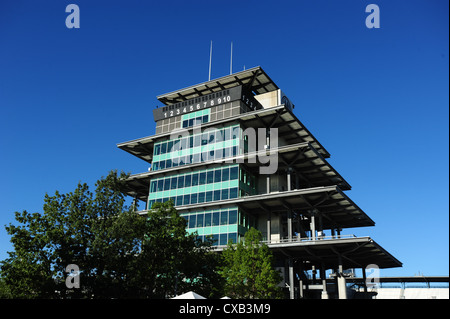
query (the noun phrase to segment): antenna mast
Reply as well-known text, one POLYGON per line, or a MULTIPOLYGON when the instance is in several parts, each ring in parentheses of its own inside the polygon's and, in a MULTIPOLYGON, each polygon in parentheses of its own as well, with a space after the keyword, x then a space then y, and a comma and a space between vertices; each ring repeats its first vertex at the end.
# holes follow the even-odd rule
POLYGON ((208 81, 210 81, 211 77, 211 69, 212 53, 212 39, 211 41, 210 48, 210 52, 209 67, 209 74, 208 81))
POLYGON ((232 73, 232 62, 233 48, 233 42, 231 42, 231 49, 230 64, 230 76, 232 73))

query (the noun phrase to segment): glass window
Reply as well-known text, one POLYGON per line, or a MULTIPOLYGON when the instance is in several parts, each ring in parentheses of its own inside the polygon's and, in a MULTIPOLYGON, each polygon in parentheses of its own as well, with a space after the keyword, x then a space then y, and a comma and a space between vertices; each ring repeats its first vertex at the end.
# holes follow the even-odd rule
POLYGON ((238 179, 238 167, 236 166, 237 167, 232 167, 230 170, 230 180, 234 180, 238 179))
POLYGON ((174 150, 173 148, 173 144, 174 142, 173 141, 169 141, 167 147, 167 151, 168 153, 173 151, 174 150))
POLYGON ((206 182, 206 172, 201 172, 199 176, 199 185, 204 185, 206 182))
POLYGON ((227 245, 227 235, 226 233, 224 234, 220 234, 220 238, 219 245, 227 245))
POLYGON ((191 214, 193 215, 189 215, 189 228, 195 228, 196 222, 196 217, 197 215, 195 214, 191 214))
POLYGON ((227 127, 229 128, 225 128, 224 131, 224 140, 226 141, 231 140, 231 128, 227 127))
POLYGON ((201 136, 202 135, 198 134, 194 136, 194 147, 197 147, 201 145, 201 136))
POLYGON ((221 198, 222 200, 226 200, 229 199, 229 190, 227 189, 222 189, 221 198))
POLYGON ((233 146, 232 148, 232 152, 233 156, 236 156, 237 154, 237 146, 233 146))
POLYGON ((220 214, 220 225, 227 225, 228 223, 228 211, 221 211, 220 214))
POLYGON ((207 145, 208 143, 208 135, 207 133, 203 133, 201 136, 201 145, 207 145))
POLYGON ((229 179, 229 168, 226 168, 222 169, 222 181, 228 181, 229 179))
POLYGON ((166 178, 164 181, 164 189, 165 191, 170 189, 170 178, 166 178))
POLYGON ((203 227, 203 224, 204 214, 198 214, 197 217, 197 226, 195 227, 203 227))
POLYGON ((240 128, 237 126, 230 129, 232 129, 232 134, 231 132, 232 138, 232 139, 236 139, 239 138, 239 132, 240 128))
POLYGON ((171 188, 169 189, 176 189, 177 187, 177 182, 178 178, 175 176, 176 177, 172 177, 171 180, 171 188))
POLYGON ((222 182, 221 181, 221 169, 216 169, 214 172, 214 183, 222 182))
POLYGON ((151 193, 156 192, 157 186, 157 181, 152 181, 151 184, 150 191, 151 193))
POLYGON ((198 195, 197 193, 193 193, 192 195, 191 193, 191 204, 197 204, 198 195))
POLYGON ((184 128, 188 127, 188 120, 184 120, 182 123, 183 127, 184 128))
POLYGON ((181 206, 183 201, 183 196, 177 196, 176 199, 176 206, 181 206))
POLYGON ((159 181, 158 179, 157 191, 160 192, 158 191, 163 191, 164 179, 160 179, 159 181))
POLYGON ((229 213, 229 217, 228 224, 236 224, 237 222, 237 210, 230 210, 229 213))
POLYGON ((207 181, 208 185, 209 183, 213 183, 214 179, 214 171, 208 171, 207 174, 207 181))
POLYGON ((206 227, 211 226, 211 213, 206 213, 204 219, 204 226, 206 227))
POLYGON ((219 242, 219 234, 213 234, 212 236, 213 242, 213 246, 217 246, 219 242))
POLYGON ((215 226, 219 226, 220 215, 219 212, 213 212, 212 217, 212 225, 215 226))
POLYGON ((184 195, 183 198, 183 205, 188 205, 190 202, 190 195, 188 194, 186 195, 184 195))
POLYGON ((192 186, 197 186, 198 184, 198 176, 199 178, 198 174, 199 175, 198 173, 194 173, 192 176, 192 186))
POLYGON ((187 187, 190 187, 191 185, 191 175, 186 175, 185 178, 185 185, 183 186, 187 187))
POLYGON ((179 176, 178 179, 178 188, 183 188, 184 186, 184 176, 179 176))
POLYGON ((161 147, 161 146, 162 145, 158 144, 156 145, 155 146, 154 155, 160 155, 161 147))
POLYGON ((231 190, 230 188, 230 193, 229 198, 232 199, 237 198, 238 196, 238 188, 232 188, 231 190))
POLYGON ((165 168, 165 161, 164 160, 159 162, 160 164, 160 168, 163 169, 165 168))
POLYGON ((165 142, 161 144, 161 154, 165 154, 167 151, 167 142, 166 144, 165 142))
POLYGON ((213 193, 212 191, 208 191, 207 193, 206 191, 206 202, 211 202, 212 200, 213 193))
POLYGON ((229 233, 228 236, 228 241, 230 241, 230 239, 233 243, 237 243, 237 233, 229 233))
POLYGON ((208 115, 204 115, 202 118, 202 122, 204 123, 208 122, 208 115))
POLYGON ((201 161, 201 153, 195 153, 197 154, 193 154, 193 163, 200 163, 201 161))
POLYGON ((214 201, 216 201, 220 200, 220 196, 221 192, 220 190, 215 190, 214 193, 214 201))
POLYGON ((205 194, 206 193, 202 192, 198 194, 198 203, 204 203, 205 201, 205 194))

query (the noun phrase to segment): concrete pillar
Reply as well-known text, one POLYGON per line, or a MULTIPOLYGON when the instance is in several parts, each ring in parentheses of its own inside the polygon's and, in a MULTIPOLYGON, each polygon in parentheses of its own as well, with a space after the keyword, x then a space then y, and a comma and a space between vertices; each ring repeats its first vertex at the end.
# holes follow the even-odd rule
POLYGON ((311 220, 310 224, 311 234, 311 238, 312 240, 316 240, 316 230, 315 217, 315 213, 313 212, 311 212, 311 220))
POLYGON ((322 282, 323 288, 321 296, 321 299, 329 299, 328 296, 326 284, 326 274, 325 270, 324 265, 322 265, 320 271, 320 275, 322 282))
POLYGON ((292 211, 289 210, 287 213, 287 218, 288 236, 288 241, 291 242, 293 238, 293 234, 292 219, 292 211))
POLYGON ((266 193, 269 194, 270 192, 270 175, 267 175, 266 178, 266 193))
POLYGON ((287 191, 291 191, 291 173, 292 169, 290 168, 288 168, 287 171, 287 191))
POLYGON ((267 243, 270 243, 271 241, 271 215, 270 211, 267 215, 267 243))
POLYGON ((290 299, 294 299, 295 288, 294 285, 294 276, 293 263, 293 259, 291 256, 289 259, 289 285, 290 299))
POLYGON ((339 299, 347 299, 347 295, 346 280, 344 276, 343 271, 342 259, 340 255, 338 256, 338 260, 339 266, 337 275, 338 293, 339 299))

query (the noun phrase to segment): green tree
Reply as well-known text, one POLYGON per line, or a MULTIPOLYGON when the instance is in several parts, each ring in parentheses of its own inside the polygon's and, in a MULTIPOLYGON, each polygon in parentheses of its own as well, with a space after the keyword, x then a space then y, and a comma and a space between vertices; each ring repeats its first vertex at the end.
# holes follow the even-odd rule
POLYGON ((229 243, 227 247, 222 254, 222 265, 220 268, 220 272, 225 281, 224 288, 225 294, 233 298, 251 299, 272 298, 281 298, 282 294, 280 287, 278 285, 282 279, 281 275, 273 267, 273 257, 267 245, 261 243, 262 233, 252 227, 245 235, 243 242, 236 244, 229 243))
POLYGON ((2 291, 15 298, 136 298, 165 297, 196 288, 207 296, 213 296, 218 293, 214 286, 219 275, 210 269, 215 269, 216 257, 210 251, 211 243, 203 243, 196 238, 196 234, 187 235, 186 222, 175 210, 172 202, 155 204, 147 216, 137 215, 133 208, 125 205, 126 198, 121 191, 122 182, 128 175, 112 171, 105 177, 97 181, 95 191, 91 192, 87 184, 79 183, 75 191, 67 194, 61 194, 57 191, 54 196, 45 195, 43 213, 16 212, 15 217, 19 225, 10 225, 6 227, 14 248, 7 259, 1 262, 1 275, 2 291), (80 289, 68 289, 65 284, 67 274, 65 271, 68 264, 76 264, 80 270, 80 289))

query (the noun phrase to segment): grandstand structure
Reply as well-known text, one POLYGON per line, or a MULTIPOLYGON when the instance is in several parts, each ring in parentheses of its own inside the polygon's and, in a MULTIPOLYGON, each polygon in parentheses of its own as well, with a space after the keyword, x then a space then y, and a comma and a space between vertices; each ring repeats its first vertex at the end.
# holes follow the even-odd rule
POLYGON ((402 263, 370 237, 357 237, 348 232, 354 228, 374 226, 375 222, 346 194, 352 187, 329 163, 330 154, 295 114, 293 103, 261 67, 256 67, 157 96, 162 105, 153 110, 156 134, 117 144, 119 148, 148 163, 150 167, 148 171, 130 176, 123 191, 145 205, 140 214, 147 214, 155 202, 164 202, 172 199, 178 212, 186 219, 188 231, 197 233, 200 238, 212 237, 215 241, 215 251, 220 252, 228 242, 239 242, 250 227, 258 228, 276 259, 276 266, 283 274, 287 298, 349 298, 346 268, 362 268, 374 263, 379 268, 401 267, 402 263))

